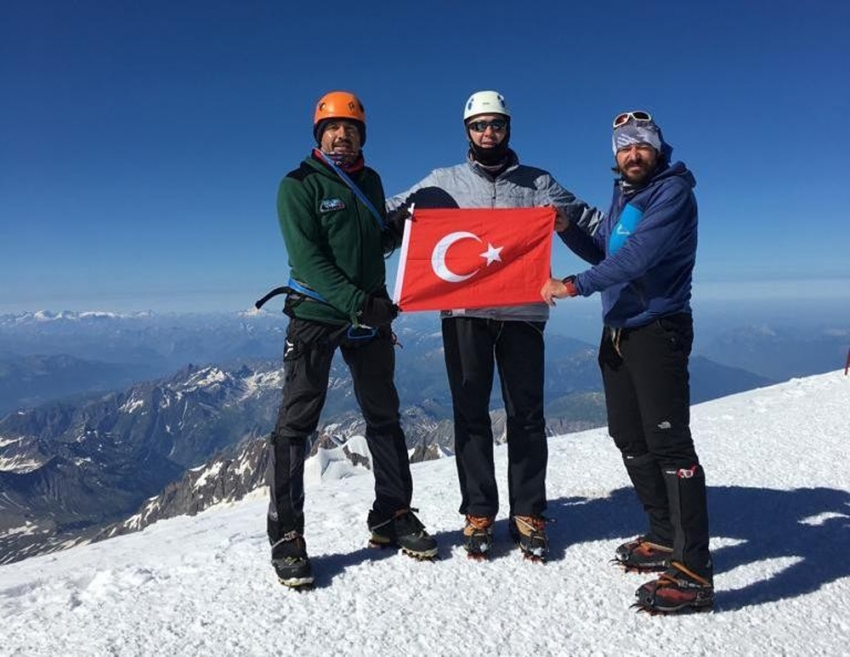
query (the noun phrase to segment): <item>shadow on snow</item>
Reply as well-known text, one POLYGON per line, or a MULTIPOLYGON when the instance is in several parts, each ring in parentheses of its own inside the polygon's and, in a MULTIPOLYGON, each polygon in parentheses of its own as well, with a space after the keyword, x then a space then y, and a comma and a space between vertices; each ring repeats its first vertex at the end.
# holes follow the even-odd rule
MULTIPOLYGON (((824 585, 850 575, 850 562, 846 558, 846 546, 850 544, 850 492, 828 488, 779 489, 733 487, 708 487, 708 496, 715 576, 740 568, 754 567, 756 571, 753 582, 735 590, 717 589, 716 612, 733 611, 747 607, 796 597, 819 590, 824 585), (765 574, 763 562, 775 559, 793 559, 792 563, 783 565, 775 572, 765 574), (717 547, 718 538, 730 539, 737 544, 717 547)), ((644 532, 644 515, 631 487, 623 487, 600 499, 570 497, 550 500, 547 515, 555 521, 548 526, 550 542, 549 562, 562 560, 568 547, 582 542, 625 539, 644 532)), ((394 556, 397 550, 365 547, 353 552, 318 556, 312 559, 317 576, 316 587, 326 587, 349 567, 394 556)), ((509 539, 507 518, 495 522, 496 539, 491 561, 514 555, 515 549, 509 539)), ((453 547, 462 545, 461 530, 435 533, 441 548, 441 560, 456 558, 453 547)), ((609 568, 608 559, 613 556, 613 546, 609 553, 600 554, 596 567, 609 568)))
MULTIPOLYGON (((738 589, 730 590, 717 589, 716 611, 731 611, 754 605, 792 598, 816 591, 824 585, 850 575, 850 562, 846 558, 846 548, 850 543, 850 495, 847 491, 827 488, 806 488, 782 490, 730 486, 707 488, 715 575, 752 565, 763 571, 762 561, 791 558, 796 561, 770 574, 759 573, 756 580, 738 589), (716 547, 716 541, 720 537, 737 541, 735 545, 716 547)), ((605 499, 563 498, 549 502, 549 514, 559 522, 550 525, 550 542, 560 546, 590 541, 636 536, 645 530, 645 516, 631 487, 625 487, 614 491, 605 499)), ((600 567, 604 566, 610 554, 600 555, 600 567)))

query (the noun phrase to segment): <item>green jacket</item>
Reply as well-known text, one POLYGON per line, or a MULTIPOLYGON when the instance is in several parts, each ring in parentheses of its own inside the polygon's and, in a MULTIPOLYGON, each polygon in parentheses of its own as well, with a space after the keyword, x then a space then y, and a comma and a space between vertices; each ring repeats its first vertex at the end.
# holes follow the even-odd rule
MULTIPOLYGON (((299 168, 288 173, 280 183, 277 202, 279 221, 288 254, 292 278, 321 295, 326 303, 293 295, 287 305, 297 318, 336 324, 356 323, 356 316, 368 294, 385 294, 385 273, 384 253, 398 245, 397 235, 392 231, 383 231, 372 213, 331 169, 311 155, 302 162, 299 168)), ((380 177, 372 168, 364 167, 348 175, 385 219, 385 197, 380 177)))

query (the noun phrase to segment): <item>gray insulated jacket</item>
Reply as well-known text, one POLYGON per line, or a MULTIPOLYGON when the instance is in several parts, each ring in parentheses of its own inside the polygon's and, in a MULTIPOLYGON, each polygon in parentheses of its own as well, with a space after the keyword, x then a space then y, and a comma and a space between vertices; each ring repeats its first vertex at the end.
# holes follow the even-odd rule
MULTIPOLYGON (((421 208, 521 208, 551 205, 563 209, 569 219, 590 234, 594 233, 603 216, 601 212, 589 206, 564 188, 545 170, 520 164, 517 155, 509 150, 509 167, 495 178, 468 155, 466 162, 452 167, 435 169, 429 175, 406 191, 389 198, 386 203, 388 213, 413 203, 421 208)), ((549 316, 549 306, 542 302, 526 305, 468 309, 453 309, 451 314, 503 320, 546 321, 549 316)))

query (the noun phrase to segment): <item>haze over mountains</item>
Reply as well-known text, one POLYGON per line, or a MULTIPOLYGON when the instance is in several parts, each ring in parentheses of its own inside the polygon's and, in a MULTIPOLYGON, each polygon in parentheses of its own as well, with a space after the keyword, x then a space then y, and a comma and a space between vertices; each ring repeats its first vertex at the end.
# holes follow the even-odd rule
MULTIPOLYGON (((85 540, 135 530, 161 518, 200 511, 216 501, 238 499, 264 484, 266 451, 263 444, 274 422, 281 392, 280 358, 287 318, 271 312, 210 315, 178 315, 45 312, 0 316, 0 564, 85 540)), ((837 327, 819 330, 761 329, 738 329, 719 335, 707 345, 706 354, 692 357, 692 396, 695 403, 771 384, 775 380, 762 372, 800 376, 839 367, 849 338, 837 327)), ((452 454, 451 406, 443 365, 439 326, 434 316, 406 315, 395 325, 402 346, 397 353, 397 378, 408 444, 414 462, 452 454)), ((595 345, 547 330, 546 412, 549 434, 557 435, 605 425, 605 415, 595 345)), ((336 446, 363 432, 346 369, 339 359, 334 363, 327 404, 312 448, 336 446)), ((503 440, 504 419, 497 385, 492 402, 497 441, 503 440)))
MULTIPOLYGON (((87 392, 125 389, 131 383, 168 376, 189 364, 227 364, 253 359, 280 359, 287 318, 276 312, 257 312, 205 314, 43 312, 0 315, 0 414, 87 392)), ((715 313, 707 312, 698 318, 694 356, 703 356, 716 363, 762 377, 762 381, 753 379, 744 385, 761 384, 826 371, 840 366, 850 344, 850 317, 827 318, 820 324, 804 315, 799 321, 729 321, 718 328, 715 313)), ((599 332, 598 307, 588 304, 571 313, 555 311, 547 331, 547 355, 557 358, 561 351, 576 352, 579 343, 587 349, 596 350, 599 332)), ((439 321, 434 314, 407 314, 396 323, 398 333, 406 332, 413 341, 439 333, 439 321)), ((404 349, 399 351, 399 376, 412 366, 404 349)), ((432 362, 433 376, 442 375, 441 353, 432 362)), ((423 366, 428 354, 419 352, 417 367, 423 366)), ((433 347, 439 349, 439 340, 433 340, 433 347)))

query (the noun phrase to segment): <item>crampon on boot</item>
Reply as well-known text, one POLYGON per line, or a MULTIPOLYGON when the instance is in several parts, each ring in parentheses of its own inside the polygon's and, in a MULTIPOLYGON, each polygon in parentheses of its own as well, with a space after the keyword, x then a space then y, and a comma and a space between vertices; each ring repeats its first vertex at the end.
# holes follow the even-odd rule
POLYGON ((653 614, 675 614, 710 610, 714 602, 714 588, 710 581, 694 573, 678 562, 672 562, 670 567, 656 579, 646 583, 637 589, 636 594, 637 601, 632 605, 636 609, 653 614))
POLYGON ((488 554, 492 545, 493 537, 493 526, 494 518, 487 516, 477 516, 467 515, 465 526, 463 530, 464 542, 464 546, 467 552, 469 558, 476 560, 484 560, 488 558, 488 554))
POLYGON ((669 566, 669 561, 673 551, 672 547, 653 542, 644 537, 639 537, 635 539, 622 544, 615 550, 615 556, 612 562, 620 566, 627 572, 660 572, 666 570, 669 566))
POLYGON ((432 560, 438 555, 438 547, 435 539, 428 534, 424 526, 414 513, 415 509, 401 509, 388 519, 375 521, 374 512, 370 512, 368 523, 371 532, 370 545, 374 547, 387 547, 394 546, 399 548, 408 555, 421 560, 432 560))
POLYGON ((314 580, 311 565, 306 550, 306 542, 299 532, 290 532, 272 546, 272 564, 281 583, 291 588, 301 590, 311 588, 314 580))
POLYGON ((509 529, 512 539, 517 543, 525 558, 537 562, 544 562, 548 554, 548 540, 546 532, 546 523, 552 520, 539 516, 522 516, 514 515, 509 523, 509 529))

